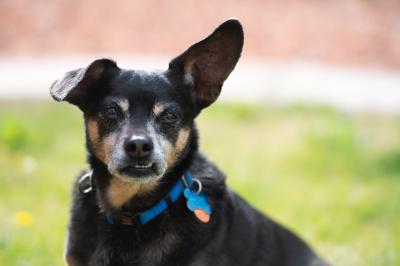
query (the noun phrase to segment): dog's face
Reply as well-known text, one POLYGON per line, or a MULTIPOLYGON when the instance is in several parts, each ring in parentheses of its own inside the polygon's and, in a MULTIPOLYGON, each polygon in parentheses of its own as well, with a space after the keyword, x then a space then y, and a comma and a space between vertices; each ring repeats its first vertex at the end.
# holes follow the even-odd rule
POLYGON ((116 74, 112 75, 105 89, 106 93, 97 100, 85 106, 85 112, 88 141, 88 146, 97 158, 106 164, 109 171, 112 175, 131 181, 145 181, 163 176, 165 172, 173 167, 184 153, 189 140, 190 130, 194 116, 193 104, 187 104, 191 102, 190 96, 178 92, 179 88, 175 86, 168 72, 153 73, 149 72, 120 70, 116 74))
POLYGON ((129 182, 141 182, 159 179, 183 158, 189 145, 193 120, 200 111, 215 101, 219 95, 223 83, 235 66, 240 56, 243 44, 243 30, 238 20, 228 20, 217 28, 209 37, 191 47, 171 62, 168 70, 152 72, 120 69, 113 61, 106 59, 96 60, 87 67, 69 72, 62 78, 53 84, 50 91, 56 101, 67 101, 77 106, 84 112, 86 127, 88 149, 96 158, 105 164, 112 175, 129 182))

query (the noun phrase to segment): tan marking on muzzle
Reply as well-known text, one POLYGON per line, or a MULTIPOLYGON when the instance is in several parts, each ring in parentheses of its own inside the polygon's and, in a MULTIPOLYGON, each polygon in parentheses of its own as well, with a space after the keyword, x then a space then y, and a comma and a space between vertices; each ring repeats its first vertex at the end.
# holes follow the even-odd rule
POLYGON ((115 144, 116 139, 116 135, 114 134, 110 134, 105 137, 101 139, 99 135, 99 133, 97 121, 93 120, 88 120, 87 125, 89 137, 93 151, 95 155, 98 159, 104 163, 106 163, 109 155, 110 155, 113 148, 115 144))
POLYGON ((110 182, 107 191, 107 198, 110 204, 115 208, 119 209, 128 201, 134 196, 141 196, 146 194, 150 192, 154 189, 157 184, 156 180, 141 181, 133 182, 126 182, 119 178, 115 176, 111 176, 110 182))
POLYGON ((87 130, 89 137, 90 143, 92 147, 96 157, 100 160, 104 162, 105 160, 105 153, 104 148, 102 144, 102 141, 99 136, 98 127, 97 121, 89 119, 87 123, 87 130))
POLYGON ((186 128, 184 128, 179 131, 178 136, 176 142, 174 146, 171 145, 171 143, 166 144, 167 147, 165 147, 166 151, 166 160, 167 166, 168 168, 174 165, 176 161, 182 152, 188 142, 190 130, 186 128))

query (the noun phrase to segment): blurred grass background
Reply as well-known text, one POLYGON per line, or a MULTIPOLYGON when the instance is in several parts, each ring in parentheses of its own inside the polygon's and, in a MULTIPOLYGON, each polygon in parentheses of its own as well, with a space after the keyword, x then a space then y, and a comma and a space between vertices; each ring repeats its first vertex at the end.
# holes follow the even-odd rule
MULTIPOLYGON (((334 265, 400 265, 400 219, 400 116, 346 113, 324 106, 296 104, 285 107, 271 107, 224 103, 213 106, 204 111, 198 119, 202 150, 228 175, 228 184, 254 205, 278 221, 292 229, 307 241, 324 257, 334 265)), ((3 103, 0 109, 0 265, 62 265, 62 255, 70 202, 70 186, 74 178, 85 165, 83 122, 79 111, 70 105, 43 102, 31 103, 3 103)))

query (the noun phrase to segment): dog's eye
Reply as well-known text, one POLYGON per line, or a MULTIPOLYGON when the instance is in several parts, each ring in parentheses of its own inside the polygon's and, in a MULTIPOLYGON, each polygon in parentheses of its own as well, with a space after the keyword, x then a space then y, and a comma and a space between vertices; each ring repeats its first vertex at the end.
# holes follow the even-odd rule
POLYGON ((169 111, 166 111, 162 113, 159 118, 163 123, 172 124, 178 121, 179 117, 177 114, 169 111))
POLYGON ((114 119, 118 118, 119 112, 118 114, 118 109, 116 107, 112 106, 109 106, 104 109, 104 113, 105 117, 109 118, 110 119, 114 119))

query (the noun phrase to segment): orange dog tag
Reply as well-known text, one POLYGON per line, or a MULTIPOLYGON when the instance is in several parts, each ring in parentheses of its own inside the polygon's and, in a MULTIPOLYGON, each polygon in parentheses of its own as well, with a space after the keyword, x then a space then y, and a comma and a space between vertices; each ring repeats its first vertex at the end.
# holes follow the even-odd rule
POLYGON ((205 211, 201 209, 198 209, 194 210, 194 213, 197 218, 202 222, 204 223, 208 223, 210 219, 210 215, 205 212, 205 211))

